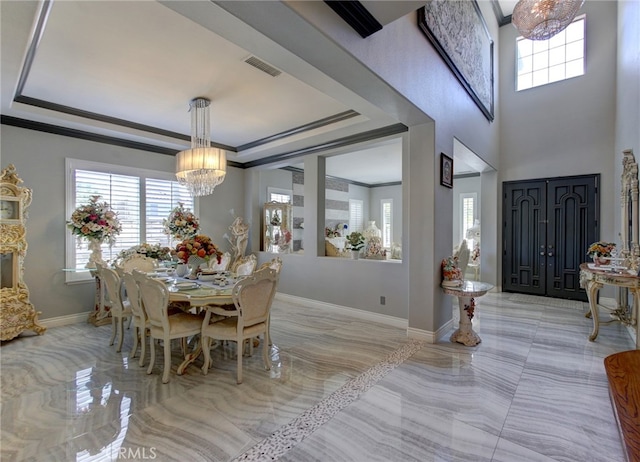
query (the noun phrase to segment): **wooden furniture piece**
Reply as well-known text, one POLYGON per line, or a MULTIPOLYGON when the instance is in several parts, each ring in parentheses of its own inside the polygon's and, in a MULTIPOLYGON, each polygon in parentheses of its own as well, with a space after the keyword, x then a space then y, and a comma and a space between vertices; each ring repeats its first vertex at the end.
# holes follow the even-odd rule
POLYGON ((24 268, 23 264, 27 249, 26 232, 27 209, 31 203, 32 197, 31 189, 19 186, 24 181, 18 177, 14 164, 9 164, 2 172, 0 178, 0 340, 5 341, 16 337, 25 330, 34 330, 39 336, 46 331, 46 327, 40 325, 37 318, 41 313, 36 311, 29 298, 29 290, 23 279, 24 268))
POLYGON ((605 358, 604 363, 609 385, 610 398, 620 433, 626 460, 630 462, 640 462, 640 350, 632 350, 614 354, 605 358))
POLYGON ((247 276, 253 273, 257 265, 257 257, 253 254, 249 255, 241 258, 237 263, 237 264, 233 270, 234 274, 235 273, 239 276, 247 276))
POLYGON ((622 272, 613 272, 609 266, 604 266, 596 267, 595 264, 583 263, 580 266, 580 286, 586 289, 590 310, 590 315, 593 321, 593 330, 589 337, 589 341, 594 341, 597 337, 600 324, 609 324, 613 322, 620 322, 625 325, 632 326, 636 329, 636 348, 640 348, 640 340, 637 335, 637 319, 638 309, 640 305, 640 279, 635 272, 626 270, 622 272), (604 306, 598 304, 598 292, 605 285, 613 286, 619 289, 626 289, 631 294, 632 300, 632 309, 629 311, 626 306, 618 304, 615 308, 611 308, 604 306), (600 322, 599 307, 605 310, 612 316, 611 320, 604 322, 600 322))
POLYGON ((293 220, 291 204, 276 202, 269 202, 264 204, 263 218, 264 220, 263 229, 264 251, 275 253, 290 253, 293 247, 292 234, 293 224, 293 220))
POLYGON ((269 356, 269 316, 272 303, 275 295, 278 278, 276 270, 269 268, 265 268, 238 282, 233 288, 232 297, 237 313, 236 317, 229 317, 214 323, 209 323, 212 312, 208 310, 202 326, 202 347, 204 351, 204 363, 201 370, 206 375, 211 364, 210 349, 212 339, 236 341, 237 347, 237 384, 242 383, 242 364, 244 340, 264 334, 265 338, 263 345, 263 358, 267 371, 272 367, 269 356))
POLYGON ((450 336, 450 341, 460 343, 466 346, 475 346, 481 342, 481 338, 472 328, 472 320, 474 316, 475 306, 475 298, 479 297, 485 294, 494 287, 492 284, 478 281, 463 281, 462 285, 455 287, 442 287, 444 293, 450 295, 456 296, 458 298, 460 314, 459 328, 450 336))

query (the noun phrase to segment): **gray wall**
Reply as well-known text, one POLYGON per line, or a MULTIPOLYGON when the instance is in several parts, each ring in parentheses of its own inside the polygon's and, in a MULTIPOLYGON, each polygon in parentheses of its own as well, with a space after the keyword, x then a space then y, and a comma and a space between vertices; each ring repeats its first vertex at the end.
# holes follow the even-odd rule
MULTIPOLYGON (((65 210, 65 161, 66 157, 168 172, 175 172, 174 157, 103 144, 2 125, 0 150, 2 154, 0 161, 3 168, 12 162, 16 167, 18 175, 24 180, 23 186, 33 189, 33 199, 28 211, 27 234, 28 249, 24 266, 24 279, 30 291, 30 298, 37 311, 42 311, 41 319, 77 314, 91 310, 94 299, 95 287, 93 282, 66 284, 63 270, 65 263, 65 237, 67 232, 65 210)), ((222 237, 234 218, 228 212, 232 207, 241 214, 243 207, 243 185, 242 172, 234 168, 230 168, 224 183, 216 188, 215 195, 200 199, 199 210, 202 230, 224 249, 229 247, 222 237)))

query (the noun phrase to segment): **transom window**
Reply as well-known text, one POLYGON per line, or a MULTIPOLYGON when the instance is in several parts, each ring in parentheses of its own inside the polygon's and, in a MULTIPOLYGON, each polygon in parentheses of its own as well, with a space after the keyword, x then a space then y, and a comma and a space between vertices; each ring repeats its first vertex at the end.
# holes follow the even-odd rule
MULTIPOLYGON (((175 245, 171 238, 164 233, 163 220, 167 218, 172 209, 180 203, 196 213, 194 200, 189 194, 187 189, 176 181, 173 174, 80 160, 67 159, 67 187, 66 215, 67 220, 76 208, 87 203, 92 195, 101 195, 100 201, 107 201, 117 213, 123 230, 116 238, 116 243, 110 248, 106 243, 102 245, 102 253, 104 261, 113 261, 120 251, 145 242, 167 246, 175 245)), ((90 254, 85 240, 78 243, 77 237, 67 232, 66 268, 84 269, 90 254)), ((67 282, 88 279, 89 275, 85 273, 69 273, 67 275, 67 282)))
POLYGON ((585 15, 580 15, 568 27, 556 35, 547 40, 529 40, 519 36, 517 40, 516 53, 517 76, 516 87, 517 91, 523 90, 567 79, 584 75, 585 62, 585 15))

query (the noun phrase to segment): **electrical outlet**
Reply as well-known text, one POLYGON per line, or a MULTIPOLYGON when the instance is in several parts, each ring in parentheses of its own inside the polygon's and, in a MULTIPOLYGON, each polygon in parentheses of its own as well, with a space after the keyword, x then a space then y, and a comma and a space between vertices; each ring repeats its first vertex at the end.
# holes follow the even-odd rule
POLYGON ((380 303, 381 305, 385 305, 386 303, 386 297, 384 296, 380 296, 380 303))

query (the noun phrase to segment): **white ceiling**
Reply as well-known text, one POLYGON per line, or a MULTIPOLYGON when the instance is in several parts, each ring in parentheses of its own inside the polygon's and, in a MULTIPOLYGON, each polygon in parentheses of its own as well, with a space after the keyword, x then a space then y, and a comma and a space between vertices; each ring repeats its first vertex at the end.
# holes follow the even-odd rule
MULTIPOLYGON (((147 144, 179 151, 189 145, 190 121, 187 104, 193 97, 211 98, 211 141, 236 152, 228 158, 240 164, 283 153, 293 152, 340 138, 397 124, 396 120, 236 18, 220 6, 210 2, 120 2, 91 1, 55 1, 46 15, 41 13, 37 2, 0 2, 2 26, 1 111, 3 115, 147 144), (273 77, 245 63, 252 55, 283 72, 273 77), (339 114, 355 114, 324 125, 316 122, 339 114), (295 130, 311 124, 311 129, 295 130)), ((335 159, 326 164, 339 176, 367 183, 398 181, 401 177, 400 161, 397 169, 387 167, 400 156, 400 142, 384 142, 364 148, 353 147, 358 154, 343 157, 355 161, 355 166, 339 165, 335 159)), ((418 8, 421 2, 409 1, 381 2, 364 0, 364 5, 384 24, 418 8)), ((509 2, 500 0, 504 15, 510 14, 509 2)))

